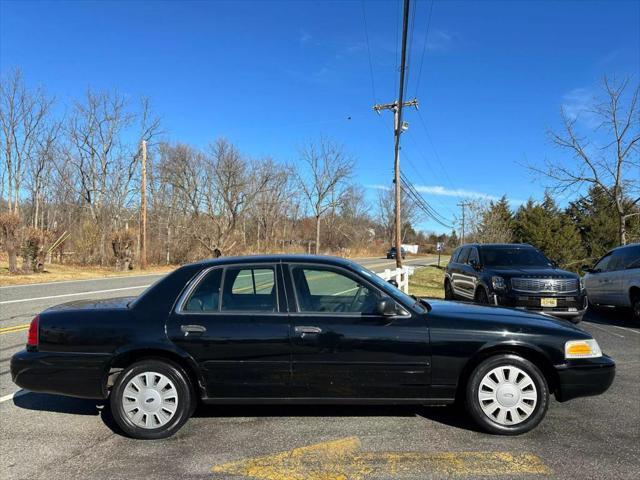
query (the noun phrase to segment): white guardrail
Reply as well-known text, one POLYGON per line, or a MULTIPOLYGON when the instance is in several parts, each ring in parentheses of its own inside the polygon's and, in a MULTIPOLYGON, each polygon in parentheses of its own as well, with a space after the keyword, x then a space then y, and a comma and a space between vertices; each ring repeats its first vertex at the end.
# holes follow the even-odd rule
POLYGON ((395 280, 397 287, 406 293, 409 293, 409 276, 414 273, 414 267, 409 266, 405 266, 405 267, 393 269, 385 269, 384 272, 378 273, 376 274, 386 281, 395 280))

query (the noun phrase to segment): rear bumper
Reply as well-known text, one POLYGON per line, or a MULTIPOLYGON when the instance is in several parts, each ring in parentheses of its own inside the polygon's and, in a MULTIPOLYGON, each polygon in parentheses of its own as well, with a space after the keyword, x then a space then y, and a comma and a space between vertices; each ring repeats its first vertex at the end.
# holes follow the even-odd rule
POLYGON ((556 399, 561 402, 580 397, 597 395, 606 391, 611 385, 615 376, 615 362, 609 357, 605 355, 599 358, 592 359, 576 360, 566 364, 555 366, 558 377, 558 385, 556 393, 556 399))
POLYGON ((103 399, 107 397, 106 385, 105 383, 107 368, 111 354, 86 354, 50 352, 36 352, 23 350, 12 356, 10 367, 13 382, 21 388, 35 392, 58 394, 89 399, 103 399))

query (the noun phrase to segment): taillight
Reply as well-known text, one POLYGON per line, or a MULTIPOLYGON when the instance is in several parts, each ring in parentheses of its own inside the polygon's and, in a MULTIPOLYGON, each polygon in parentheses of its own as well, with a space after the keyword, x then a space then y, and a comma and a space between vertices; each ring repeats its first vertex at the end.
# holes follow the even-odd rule
POLYGON ((32 347, 38 347, 38 340, 39 318, 39 314, 32 319, 28 332, 27 346, 32 347))

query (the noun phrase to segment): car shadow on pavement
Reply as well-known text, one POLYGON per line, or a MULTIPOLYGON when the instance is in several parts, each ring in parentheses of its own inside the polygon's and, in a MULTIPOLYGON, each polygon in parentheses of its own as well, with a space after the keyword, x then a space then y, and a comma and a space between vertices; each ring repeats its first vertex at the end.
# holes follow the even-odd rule
POLYGON ((478 427, 462 409, 454 405, 437 407, 386 405, 239 405, 208 405, 200 404, 193 417, 205 418, 284 417, 419 417, 453 427, 471 431, 481 431, 478 427))
MULTIPOLYGON (((476 425, 463 410, 456 406, 428 407, 419 406, 369 405, 224 405, 208 405, 200 404, 194 413, 194 417, 203 418, 287 417, 417 417, 454 427, 471 431, 480 431, 476 425)), ((99 416, 108 428, 119 435, 124 435, 113 419, 108 402, 75 398, 51 394, 29 392, 13 398, 14 405, 22 409, 67 414, 91 416, 99 416)))

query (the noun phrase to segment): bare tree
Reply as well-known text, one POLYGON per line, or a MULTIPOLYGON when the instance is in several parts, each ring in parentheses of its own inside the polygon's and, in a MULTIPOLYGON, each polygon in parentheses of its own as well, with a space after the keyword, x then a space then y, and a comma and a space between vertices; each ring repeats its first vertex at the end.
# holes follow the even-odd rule
POLYGON ((7 202, 9 212, 18 213, 22 186, 28 165, 38 149, 41 133, 53 101, 47 98, 41 88, 31 91, 26 87, 20 70, 15 70, 0 80, 0 117, 2 162, 6 177, 3 182, 2 194, 4 191, 4 181, 7 186, 7 202))
MULTIPOLYGON (((378 202, 377 218, 379 225, 382 227, 385 240, 391 245, 395 245, 395 191, 391 188, 382 188, 378 190, 377 204, 378 202)), ((403 190, 401 193, 401 207, 404 221, 401 235, 403 242, 406 237, 408 228, 417 223, 424 217, 418 204, 403 190)))
POLYGON ((320 240, 321 218, 328 210, 337 206, 345 191, 347 181, 352 175, 355 163, 353 159, 346 154, 343 147, 328 139, 322 137, 318 143, 311 142, 305 147, 301 149, 300 154, 303 165, 297 173, 300 187, 309 203, 315 220, 315 253, 320 254, 320 240))
POLYGON ((138 147, 128 144, 125 139, 126 130, 134 121, 134 114, 128 111, 126 98, 116 93, 103 92, 97 93, 88 90, 84 102, 77 102, 67 128, 68 144, 65 154, 67 162, 72 166, 74 177, 69 179, 91 214, 92 219, 100 232, 99 249, 100 264, 104 265, 106 261, 106 244, 109 234, 118 218, 119 211, 131 198, 130 192, 131 183, 135 173, 136 158, 134 154, 138 147))
POLYGON ((562 111, 564 133, 549 132, 553 142, 562 149, 571 152, 575 162, 569 164, 555 160, 546 162, 545 168, 529 167, 542 174, 551 181, 550 187, 556 191, 565 192, 570 190, 579 191, 584 187, 598 186, 605 194, 617 212, 619 241, 623 246, 627 241, 627 222, 633 216, 639 214, 634 210, 640 201, 640 163, 638 157, 638 146, 640 142, 640 119, 637 105, 640 85, 633 88, 629 96, 625 95, 630 83, 628 78, 621 82, 612 81, 605 76, 603 82, 604 100, 597 104, 594 110, 587 112, 598 120, 598 127, 591 132, 591 139, 579 133, 577 124, 579 117, 569 115, 563 107, 562 111))

